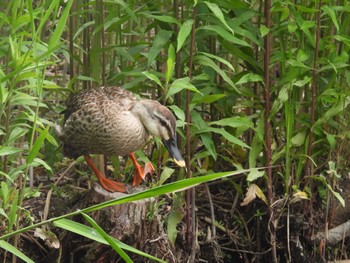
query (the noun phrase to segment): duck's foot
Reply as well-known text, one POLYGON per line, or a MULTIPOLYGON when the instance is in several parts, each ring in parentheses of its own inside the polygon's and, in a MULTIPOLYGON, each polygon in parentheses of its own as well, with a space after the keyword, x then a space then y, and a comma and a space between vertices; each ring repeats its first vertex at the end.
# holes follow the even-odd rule
POLYGON ((134 164, 135 168, 135 172, 132 183, 132 186, 137 186, 141 184, 147 174, 152 174, 156 171, 155 170, 151 162, 146 163, 144 167, 141 167, 138 163, 134 154, 135 153, 130 153, 129 156, 132 160, 134 164))
MULTIPOLYGON (((144 179, 147 174, 152 174, 156 171, 155 170, 152 164, 152 163, 148 162, 149 163, 146 163, 144 167, 140 167, 140 165, 138 170, 137 168, 134 174, 132 185, 133 186, 137 186, 141 184, 141 183, 144 179)), ((136 168, 136 166, 134 167, 136 168)))
POLYGON ((110 179, 103 177, 98 177, 99 182, 102 187, 106 190, 110 192, 119 192, 123 193, 126 192, 126 186, 122 183, 116 182, 110 179))
POLYGON ((105 177, 97 168, 93 160, 90 155, 84 155, 85 160, 94 172, 97 177, 100 184, 104 189, 110 192, 122 192, 122 193, 126 192, 126 188, 124 184, 122 183, 116 182, 112 180, 105 177))

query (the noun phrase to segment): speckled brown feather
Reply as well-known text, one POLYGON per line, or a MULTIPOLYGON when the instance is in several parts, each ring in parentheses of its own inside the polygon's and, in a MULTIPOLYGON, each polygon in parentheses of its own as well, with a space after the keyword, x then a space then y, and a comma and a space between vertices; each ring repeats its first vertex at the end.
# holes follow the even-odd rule
POLYGON ((130 111, 137 101, 136 97, 130 92, 118 87, 104 87, 97 89, 91 89, 82 91, 74 95, 67 100, 67 108, 65 112, 65 117, 63 129, 60 138, 63 143, 64 154, 70 157, 76 158, 81 155, 88 154, 125 155, 138 149, 144 145, 148 138, 148 133, 144 126, 138 117, 130 111))

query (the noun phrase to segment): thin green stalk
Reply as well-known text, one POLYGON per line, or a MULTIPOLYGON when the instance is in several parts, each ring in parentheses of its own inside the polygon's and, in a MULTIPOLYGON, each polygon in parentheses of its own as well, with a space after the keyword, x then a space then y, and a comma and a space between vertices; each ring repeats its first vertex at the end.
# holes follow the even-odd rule
POLYGON ((314 55, 313 76, 311 96, 310 122, 309 140, 308 143, 307 156, 310 157, 306 159, 305 168, 305 176, 308 176, 313 175, 313 170, 310 164, 311 163, 309 158, 312 158, 313 148, 313 126, 315 122, 316 99, 317 93, 317 80, 318 62, 319 48, 321 33, 321 14, 322 0, 320 0, 318 4, 317 11, 318 9, 316 20, 316 27, 315 48, 314 55))
MULTIPOLYGON (((29 145, 29 150, 31 150, 34 144, 34 139, 36 131, 38 117, 40 104, 42 95, 42 88, 43 82, 42 77, 43 75, 39 66, 38 60, 36 63, 37 89, 36 91, 37 101, 35 109, 35 114, 32 129, 30 136, 29 145)), ((27 0, 27 4, 30 17, 31 33, 33 54, 34 58, 38 54, 36 42, 37 36, 35 27, 34 20, 32 5, 32 0, 27 0)), ((25 194, 24 188, 28 179, 29 169, 30 171, 30 166, 27 164, 21 184, 23 188, 20 191, 19 199, 18 203, 18 207, 22 207, 25 194)), ((15 229, 18 230, 20 227, 20 223, 22 210, 18 208, 17 213, 17 220, 15 229)), ((14 247, 18 248, 17 247, 19 241, 19 237, 17 234, 14 241, 14 247)), ((15 255, 12 259, 12 262, 16 262, 16 258, 15 255)))

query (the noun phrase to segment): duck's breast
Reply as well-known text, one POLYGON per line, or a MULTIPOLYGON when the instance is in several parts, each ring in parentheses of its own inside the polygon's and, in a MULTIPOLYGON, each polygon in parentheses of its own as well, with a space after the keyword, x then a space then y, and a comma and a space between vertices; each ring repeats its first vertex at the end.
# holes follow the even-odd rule
POLYGON ((119 112, 118 116, 106 116, 105 127, 98 134, 103 135, 99 137, 100 144, 106 149, 105 151, 110 155, 125 155, 129 153, 133 152, 141 148, 147 142, 148 136, 147 130, 145 128, 138 117, 128 111, 119 112))

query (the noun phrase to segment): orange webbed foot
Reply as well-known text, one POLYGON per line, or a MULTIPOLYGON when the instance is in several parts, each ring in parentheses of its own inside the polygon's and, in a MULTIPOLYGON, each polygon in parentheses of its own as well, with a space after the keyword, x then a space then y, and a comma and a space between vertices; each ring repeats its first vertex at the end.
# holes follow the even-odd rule
POLYGON ((132 186, 137 186, 141 184, 141 183, 144 179, 147 174, 152 174, 156 171, 155 170, 152 164, 152 163, 148 162, 149 163, 146 163, 144 167, 139 167, 139 169, 136 169, 133 179, 132 186))
POLYGON ((104 189, 110 192, 122 192, 122 193, 126 192, 126 186, 122 183, 116 182, 112 180, 105 177, 97 168, 92 158, 88 155, 84 155, 84 157, 87 163, 91 168, 94 172, 97 177, 100 184, 104 189))
POLYGON ((146 163, 144 167, 141 167, 138 163, 134 154, 135 153, 130 153, 129 156, 133 162, 135 167, 135 173, 133 179, 132 186, 136 186, 140 185, 143 180, 147 174, 152 174, 156 171, 155 170, 153 166, 150 162, 146 163))
POLYGON ((107 178, 103 177, 98 177, 100 185, 106 190, 110 192, 119 192, 123 193, 126 192, 126 186, 122 183, 117 182, 107 178))

